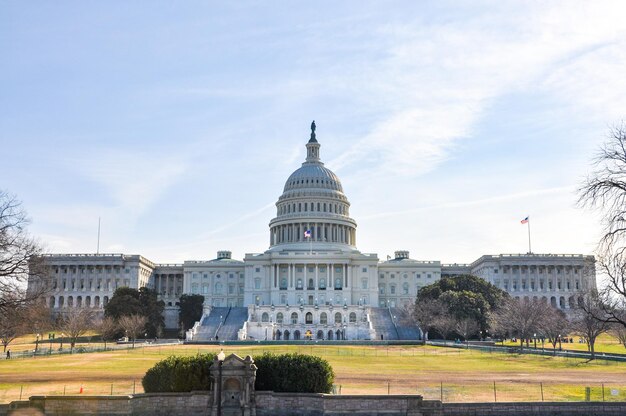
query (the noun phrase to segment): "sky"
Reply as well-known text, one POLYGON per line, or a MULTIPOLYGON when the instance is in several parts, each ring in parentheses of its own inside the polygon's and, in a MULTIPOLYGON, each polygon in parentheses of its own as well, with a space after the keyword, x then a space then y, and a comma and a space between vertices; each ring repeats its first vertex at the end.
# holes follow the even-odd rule
POLYGON ((594 167, 592 160, 612 127, 622 122, 626 113, 626 3, 605 1, 424 1, 216 2, 198 1, 24 2, 0 0, 0 188, 18 196, 32 219, 29 230, 50 253, 95 253, 99 218, 101 223, 100 252, 142 255, 158 263, 213 259, 218 250, 232 250, 234 259, 269 247, 268 223, 276 214, 275 204, 289 175, 305 160, 310 122, 315 119, 322 161, 340 177, 357 225, 357 249, 385 258, 396 250, 409 250, 412 259, 460 263, 470 262, 485 254, 528 252, 528 228, 519 222, 529 215, 533 253, 594 253, 601 230, 599 213, 577 207, 577 189, 594 167))

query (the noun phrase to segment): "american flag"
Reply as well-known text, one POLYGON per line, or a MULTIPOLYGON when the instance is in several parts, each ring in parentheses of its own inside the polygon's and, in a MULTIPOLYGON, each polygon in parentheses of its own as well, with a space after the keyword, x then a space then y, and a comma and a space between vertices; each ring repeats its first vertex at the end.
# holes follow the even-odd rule
POLYGON ((306 230, 304 233, 304 237, 306 238, 310 238, 311 236, 311 230, 306 230))
POLYGON ((521 224, 525 224, 529 222, 529 218, 528 215, 525 219, 521 220, 521 224))

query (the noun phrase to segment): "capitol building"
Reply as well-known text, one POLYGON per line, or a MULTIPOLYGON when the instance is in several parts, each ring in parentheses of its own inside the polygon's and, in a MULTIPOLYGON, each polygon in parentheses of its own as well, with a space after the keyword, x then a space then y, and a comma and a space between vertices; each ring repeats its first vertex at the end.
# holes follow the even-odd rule
POLYGON ((580 292, 596 287, 593 256, 578 254, 513 254, 483 255, 470 264, 443 264, 439 261, 412 260, 407 250, 397 250, 393 258, 381 261, 376 254, 364 253, 357 249, 357 221, 350 217, 350 204, 338 176, 323 164, 313 122, 304 163, 290 175, 276 204, 276 215, 269 223, 269 248, 261 253, 249 253, 241 260, 232 259, 230 251, 219 251, 214 260, 186 261, 181 264, 158 264, 139 255, 113 254, 46 254, 47 275, 42 279, 29 281, 29 285, 45 285, 51 293, 45 301, 49 307, 59 311, 78 307, 102 310, 118 287, 154 288, 166 305, 166 327, 178 328, 178 300, 182 294, 199 294, 205 297, 205 315, 187 335, 192 340, 229 339, 283 340, 304 339, 342 340, 371 339, 407 339, 420 337, 419 331, 412 332, 402 325, 400 316, 406 307, 412 305, 419 289, 447 275, 471 274, 483 278, 517 298, 542 299, 556 307, 567 311, 577 303, 580 292))

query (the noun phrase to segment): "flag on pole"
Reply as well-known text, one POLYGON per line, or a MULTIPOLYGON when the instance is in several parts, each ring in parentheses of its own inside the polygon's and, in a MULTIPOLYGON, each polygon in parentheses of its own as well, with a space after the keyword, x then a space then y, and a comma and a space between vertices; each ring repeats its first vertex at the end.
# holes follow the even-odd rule
POLYGON ((311 238, 311 230, 306 230, 304 233, 304 237, 307 238, 311 238))
POLYGON ((525 224, 529 222, 529 217, 528 215, 525 219, 521 220, 521 224, 525 224))

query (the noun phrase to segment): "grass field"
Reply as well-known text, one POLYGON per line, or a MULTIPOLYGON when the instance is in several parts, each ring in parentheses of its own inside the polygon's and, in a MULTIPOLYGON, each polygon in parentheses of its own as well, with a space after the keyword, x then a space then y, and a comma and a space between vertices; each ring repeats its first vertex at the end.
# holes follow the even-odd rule
MULTIPOLYGON (((592 400, 602 400, 603 386, 605 400, 626 400, 626 364, 600 360, 589 362, 583 360, 525 355, 515 355, 419 346, 370 347, 356 346, 277 346, 254 347, 246 346, 226 346, 225 351, 243 356, 260 354, 265 351, 306 353, 321 356, 330 362, 336 374, 336 384, 343 394, 421 394, 428 399, 442 399, 447 402, 470 401, 494 401, 494 384, 497 401, 542 400, 550 401, 585 400, 585 387, 592 387, 592 400)), ((82 385, 84 394, 125 394, 142 392, 141 377, 153 364, 169 355, 190 355, 202 352, 216 352, 220 349, 215 346, 192 347, 180 345, 163 347, 157 346, 118 351, 9 360, 0 360, 0 403, 15 400, 33 395, 50 394, 78 395, 82 385)))
MULTIPOLYGON (((619 341, 619 340, 612 336, 607 334, 601 334, 598 338, 595 344, 595 351, 601 353, 609 353, 626 354, 626 349, 619 341)), ((584 343, 579 343, 579 337, 572 335, 573 343, 562 343, 561 345, 563 350, 578 351, 588 351, 588 345, 584 343)), ((503 344, 509 346, 519 346, 519 341, 514 343, 509 340, 503 344)), ((547 342, 544 345, 546 349, 552 349, 552 344, 547 342)), ((533 340, 528 344, 531 348, 535 346, 533 340)), ((541 348, 541 343, 539 340, 536 345, 541 348)), ((557 343, 557 349, 559 347, 557 343)))

